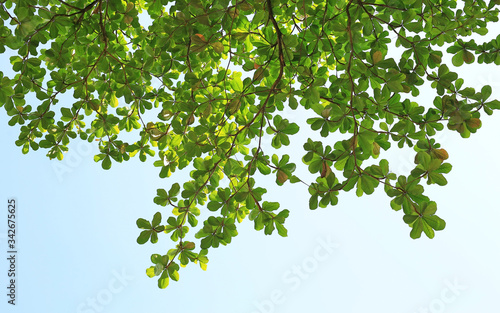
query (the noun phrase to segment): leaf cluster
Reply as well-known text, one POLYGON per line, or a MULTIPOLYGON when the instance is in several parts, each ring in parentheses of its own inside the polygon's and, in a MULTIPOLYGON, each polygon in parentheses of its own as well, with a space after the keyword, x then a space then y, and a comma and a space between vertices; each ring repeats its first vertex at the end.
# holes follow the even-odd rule
POLYGON ((403 221, 411 227, 410 236, 417 239, 423 232, 431 239, 446 223, 435 214, 438 206, 424 194, 423 182, 446 186, 446 175, 451 169, 447 152, 433 137, 446 127, 466 138, 481 127, 481 113, 491 114, 500 107, 500 101, 490 99, 492 88, 486 85, 479 91, 464 85, 464 81, 443 62, 444 52, 451 54, 453 66, 465 66, 474 62, 500 65, 500 36, 484 44, 466 39, 473 34, 486 35, 488 22, 498 22, 497 1, 465 0, 461 10, 453 0, 430 1, 402 0, 361 1, 279 0, 111 1, 7 0, 0 4, 0 54, 9 49, 17 52, 9 60, 15 75, 9 78, 0 71, 0 104, 10 117, 9 125, 21 127, 17 144, 25 152, 46 148, 48 157, 62 160, 71 140, 79 139, 97 143, 100 152, 93 158, 105 169, 136 156, 142 161, 152 158, 161 178, 167 179, 177 170, 188 172, 190 178, 183 182, 167 182, 169 191, 159 188, 153 202, 172 211, 166 221, 158 211, 151 221, 139 218, 136 225, 142 230, 137 240, 138 244, 157 243, 159 234, 167 234, 176 245, 164 255, 153 254, 147 276, 159 276, 159 288, 165 288, 171 279, 177 281, 179 267, 194 262, 206 269, 208 249, 230 244, 237 233, 237 225, 248 218, 256 230, 288 236, 284 225, 290 211, 266 199, 267 190, 259 185, 259 177, 271 175, 279 186, 289 183, 303 183, 310 193, 309 208, 313 210, 338 204, 340 191, 354 190, 358 196, 369 195, 382 185, 389 198, 392 209, 404 211, 403 221), (325 140, 318 141, 309 138, 303 145, 302 161, 314 178, 311 182, 296 175, 296 164, 279 149, 292 144, 301 127, 309 127, 325 140), (415 167, 408 173, 394 173, 382 154, 394 147, 411 147, 415 152, 415 167), (284 117, 286 111, 297 110, 299 106, 312 114, 302 126, 284 117), (432 103, 415 102, 427 79, 435 95, 432 103), (393 43, 403 50, 399 58, 391 57, 389 51, 393 43), (196 243, 186 239, 192 229, 200 250, 195 252, 196 243), (200 223, 201 209, 210 215, 200 223), (28 105, 26 99, 30 94, 37 98, 28 105), (72 101, 62 100, 63 94, 68 94, 72 101))

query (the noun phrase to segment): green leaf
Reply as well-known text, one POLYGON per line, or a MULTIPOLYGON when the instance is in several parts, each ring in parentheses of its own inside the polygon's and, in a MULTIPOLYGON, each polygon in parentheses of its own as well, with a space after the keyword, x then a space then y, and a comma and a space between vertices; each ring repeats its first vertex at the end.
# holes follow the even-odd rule
POLYGON ((483 87, 482 86, 481 93, 481 97, 483 101, 489 98, 492 93, 492 89, 491 86, 487 85, 483 87))
POLYGON ((150 239, 152 232, 151 230, 144 230, 146 231, 142 231, 137 239, 137 243, 139 244, 143 244, 147 242, 150 239))
POLYGON ((169 268, 168 270, 169 276, 172 280, 177 281, 179 280, 179 275, 178 271, 173 268, 169 268))
POLYGON ((419 217, 413 224, 412 229, 410 233, 410 237, 413 239, 421 238, 420 237, 423 230, 423 223, 421 219, 419 217))
POLYGON ((151 243, 155 244, 156 243, 158 242, 158 236, 157 232, 153 231, 151 233, 151 243))
POLYGON ((404 214, 403 219, 406 224, 411 224, 420 216, 416 215, 405 215, 404 214))
POLYGON ((309 208, 310 210, 314 210, 318 208, 318 197, 316 196, 311 196, 309 200, 309 208))
POLYGON ((484 104, 488 107, 492 109, 495 109, 500 110, 500 101, 498 100, 494 100, 490 101, 484 104))
POLYGON ((443 186, 447 184, 447 180, 446 179, 442 174, 436 172, 433 172, 429 173, 429 180, 431 183, 435 183, 441 186, 443 186))
POLYGON ((155 276, 155 269, 156 267, 154 266, 149 267, 146 271, 146 275, 151 278, 155 276))
POLYGON ((102 163, 102 168, 106 170, 109 170, 111 167, 111 160, 109 156, 110 155, 106 155, 103 160, 102 163))
POLYGON ((158 281, 158 287, 161 289, 165 289, 169 284, 169 280, 168 271, 163 271, 163 272, 158 281))
POLYGON ((213 48, 216 53, 222 53, 224 51, 224 47, 222 43, 218 42, 217 42, 209 44, 213 47, 213 48))
POLYGON ((468 64, 470 64, 474 62, 475 58, 473 54, 469 51, 465 50, 463 54, 463 61, 468 64))
POLYGON ((439 231, 444 229, 446 225, 445 221, 438 217, 439 216, 432 215, 434 216, 424 216, 423 218, 426 223, 435 230, 439 231))
POLYGON ((434 238, 435 234, 434 230, 425 222, 422 222, 422 226, 423 230, 427 237, 431 239, 434 238))
POLYGON ((149 221, 145 220, 146 219, 139 218, 136 222, 138 228, 145 229, 151 229, 152 227, 149 221))
POLYGON ((156 214, 155 212, 152 222, 152 226, 153 228, 159 225, 161 221, 161 214, 162 213, 158 212, 156 214))
POLYGON ((400 81, 390 81, 388 82, 387 83, 387 87, 388 87, 390 91, 395 92, 402 92, 404 89, 400 81))
POLYGON ((464 51, 462 50, 460 51, 452 57, 452 64, 457 67, 463 65, 464 59, 464 51))
POLYGON ((373 193, 377 184, 378 184, 377 180, 376 180, 371 177, 367 175, 362 175, 359 180, 358 183, 363 191, 365 193, 369 195, 373 193))
POLYGON ((154 276, 158 276, 164 271, 165 267, 165 265, 161 263, 157 263, 154 268, 154 276))
POLYGON ((279 235, 283 237, 287 237, 287 229, 280 223, 276 221, 275 224, 277 230, 279 235))
POLYGON ((294 98, 296 97, 290 96, 289 100, 288 104, 289 103, 290 108, 294 109, 293 110, 297 109, 298 105, 298 103, 296 99, 294 98))
POLYGON ((270 202, 264 201, 262 205, 262 209, 265 211, 273 211, 279 208, 279 203, 275 202, 270 202))

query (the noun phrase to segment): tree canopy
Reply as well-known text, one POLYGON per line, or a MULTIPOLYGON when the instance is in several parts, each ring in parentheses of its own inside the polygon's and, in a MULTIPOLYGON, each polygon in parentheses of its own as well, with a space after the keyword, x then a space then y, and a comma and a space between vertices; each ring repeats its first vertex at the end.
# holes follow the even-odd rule
POLYGON ((8 125, 21 125, 17 144, 23 153, 44 148, 49 158, 62 159, 71 140, 79 138, 97 144, 100 152, 94 158, 105 169, 136 156, 142 161, 152 158, 161 178, 168 178, 176 171, 187 171, 190 179, 182 181, 165 180, 165 188, 159 188, 153 202, 166 208, 149 219, 138 218, 137 225, 141 230, 137 243, 157 243, 159 234, 167 233, 174 244, 168 252, 151 256, 152 266, 145 271, 149 277, 158 276, 158 287, 167 288, 170 279, 177 281, 179 268, 193 262, 206 269, 208 249, 228 244, 238 234, 236 225, 246 219, 253 221, 256 230, 288 236, 284 224, 291 211, 270 200, 262 176, 271 176, 277 185, 302 183, 311 195, 308 204, 312 210, 337 204, 340 191, 354 190, 357 196, 370 195, 380 186, 388 194, 392 210, 402 211, 403 222, 409 225, 411 238, 419 238, 423 232, 430 238, 445 227, 445 221, 436 215, 437 204, 424 194, 424 184, 447 185, 445 175, 453 167, 446 161, 448 153, 434 137, 446 127, 466 138, 481 127, 480 113, 492 114, 494 109, 500 109, 500 101, 489 99, 492 92, 490 85, 477 90, 464 85, 464 80, 443 61, 449 56, 454 67, 475 63, 500 63, 500 37, 479 44, 469 37, 488 33, 487 23, 498 21, 498 1, 468 0, 328 0, 200 0, 74 1, 52 0, 7 0, 0 3, 0 53, 15 52, 9 59, 16 76, 9 77, 0 72, 0 104, 11 118, 8 125), (383 153, 393 147, 411 147, 415 152, 415 167, 408 173, 394 173, 383 153), (282 148, 293 144, 312 178, 297 176, 295 164, 282 148), (284 118, 284 111, 304 110, 312 115, 304 123, 284 118), (308 128, 319 135, 300 143, 292 139, 301 129, 308 128), (418 103, 420 92, 434 93, 433 103, 418 103))

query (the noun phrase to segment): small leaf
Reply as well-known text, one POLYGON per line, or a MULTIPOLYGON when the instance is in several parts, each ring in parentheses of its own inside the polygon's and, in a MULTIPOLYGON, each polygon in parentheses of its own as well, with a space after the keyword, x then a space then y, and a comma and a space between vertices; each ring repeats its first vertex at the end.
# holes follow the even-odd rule
POLYGON ((469 51, 465 50, 463 54, 463 61, 468 64, 470 64, 474 62, 475 58, 473 54, 469 51))
POLYGON ((168 271, 163 271, 163 272, 161 276, 158 281, 158 287, 161 289, 165 289, 169 284, 169 280, 168 271))
POLYGON ((372 59, 373 59, 373 64, 377 64, 378 63, 383 59, 383 55, 381 51, 378 51, 374 52, 372 59))
POLYGON ((184 246, 185 249, 190 250, 194 249, 195 247, 195 243, 193 242, 186 242, 186 244, 184 246))
POLYGON ((149 267, 147 270, 146 268, 146 272, 147 276, 151 278, 155 276, 155 266, 153 266, 149 267))
POLYGON ((169 275, 172 280, 177 281, 179 280, 179 275, 178 271, 169 271, 169 275))
POLYGON ((158 235, 156 231, 151 231, 151 243, 155 244, 156 243, 158 242, 158 235))
POLYGON ((205 38, 202 34, 196 34, 192 36, 191 35, 191 40, 193 44, 202 45, 206 45, 207 43, 206 39, 205 38))
POLYGON ((112 167, 111 166, 112 163, 110 158, 107 154, 103 160, 101 165, 103 169, 108 170, 112 167))
POLYGON ((412 229, 410 233, 410 237, 413 239, 416 239, 421 237, 421 234, 423 230, 423 223, 421 219, 418 219, 418 220, 414 222, 412 229))
POLYGON ((432 181, 433 182, 441 186, 443 186, 447 184, 447 180, 446 179, 442 174, 434 172, 430 172, 432 173, 429 173, 429 177, 432 181))
POLYGON ((145 244, 149 239, 151 235, 152 231, 150 230, 144 230, 146 231, 142 231, 137 239, 137 243, 143 245, 141 244, 145 244))
POLYGON ((265 71, 263 67, 259 67, 254 73, 253 79, 254 81, 258 81, 262 80, 263 76, 264 78, 264 73, 265 71))
POLYGON ((446 222, 442 219, 435 215, 431 216, 424 216, 423 218, 427 224, 433 228, 433 229, 438 231, 444 229, 446 225, 446 222))
POLYGON ((277 222, 275 222, 275 225, 279 235, 283 237, 287 237, 287 230, 281 223, 277 222))
POLYGON ((324 161, 322 163, 321 177, 326 177, 332 173, 331 168, 327 163, 328 162, 324 161))
POLYGON ((154 276, 158 276, 159 275, 164 271, 165 267, 165 265, 159 262, 159 263, 156 264, 154 268, 154 276))
POLYGON ((162 213, 158 212, 156 213, 155 213, 153 218, 152 223, 153 228, 159 225, 161 221, 161 214, 162 213))
POLYGON ((482 87, 481 92, 481 96, 482 100, 486 100, 490 97, 492 93, 492 89, 491 86, 487 85, 486 85, 482 87))
POLYGON ((404 214, 403 219, 406 224, 410 224, 414 222, 419 216, 417 215, 405 215, 404 214))
POLYGON ((145 229, 151 229, 152 227, 149 221, 146 220, 142 218, 138 218, 140 219, 137 219, 136 223, 138 227, 138 228, 145 229))
POLYGON ((131 11, 134 7, 134 3, 132 2, 128 2, 126 8, 125 13, 127 13, 131 11))
POLYGON ((214 42, 216 43, 211 43, 212 48, 213 48, 216 53, 222 53, 224 51, 224 47, 222 43, 218 42, 214 42))
POLYGON ((124 17, 124 22, 127 24, 131 24, 134 18, 132 17, 134 16, 126 15, 124 17))
POLYGON ((280 169, 280 170, 277 171, 277 180, 278 184, 282 184, 288 180, 288 176, 285 172, 280 169))
POLYGON ((239 98, 237 99, 232 99, 229 104, 228 107, 229 116, 230 115, 234 115, 240 108, 240 100, 239 98))
POLYGON ((460 51, 452 57, 452 64, 457 67, 463 65, 464 60, 463 56, 464 54, 462 49, 461 51, 460 51))
MULTIPOLYGON (((448 152, 444 149, 440 148, 442 149, 431 149, 433 150, 431 152, 433 156, 441 160, 445 160, 449 158, 448 152)), ((425 168, 425 165, 424 166, 425 168)))
POLYGON ((472 118, 468 120, 467 119, 466 124, 471 128, 480 128, 481 126, 481 120, 478 118, 472 118))
POLYGON ((426 223, 424 222, 422 222, 422 227, 424 232, 427 236, 427 237, 431 239, 434 238, 435 234, 434 230, 426 223))

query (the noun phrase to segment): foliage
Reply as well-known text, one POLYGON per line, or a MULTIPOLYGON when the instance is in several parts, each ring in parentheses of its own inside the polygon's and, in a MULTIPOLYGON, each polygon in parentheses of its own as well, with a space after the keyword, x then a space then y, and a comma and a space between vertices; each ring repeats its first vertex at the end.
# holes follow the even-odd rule
POLYGON ((263 200, 267 190, 256 182, 261 175, 274 177, 277 184, 300 183, 306 185, 310 194, 309 205, 311 210, 337 204, 339 192, 355 189, 356 195, 371 194, 381 185, 389 197, 392 209, 404 211, 403 221, 411 227, 411 238, 419 238, 423 232, 431 239, 446 223, 436 215, 437 204, 424 195, 423 183, 445 185, 447 181, 444 175, 451 170, 447 153, 433 137, 446 126, 465 138, 481 127, 480 112, 491 113, 500 107, 500 101, 489 99, 492 87, 486 86, 479 91, 464 86, 464 81, 443 62, 447 52, 454 67, 476 62, 500 64, 500 37, 480 44, 466 38, 474 34, 484 35, 488 32, 487 23, 498 20, 497 1, 469 0, 458 3, 450 0, 328 0, 266 0, 122 1, 7 0, 0 3, 0 53, 12 50, 18 53, 9 59, 16 76, 8 77, 0 72, 0 104, 11 118, 8 125, 21 125, 17 144, 25 154, 30 150, 47 149, 49 158, 62 159, 70 140, 78 138, 98 143, 100 153, 94 157, 105 169, 138 155, 141 162, 152 156, 161 178, 167 178, 177 170, 189 171, 189 180, 180 183, 167 180, 169 187, 157 190, 155 204, 171 207, 173 215, 165 220, 158 211, 151 221, 140 218, 136 223, 141 230, 137 243, 158 242, 158 233, 167 233, 176 245, 164 255, 153 254, 147 276, 159 276, 158 286, 165 289, 171 279, 177 281, 179 267, 194 262, 206 269, 208 249, 228 244, 238 234, 236 225, 247 218, 266 234, 288 235, 284 223, 290 212, 277 203, 263 200), (324 139, 305 141, 302 161, 315 179, 310 183, 295 174, 296 165, 280 149, 291 144, 291 136, 299 133, 299 124, 282 117, 285 111, 300 107, 314 115, 306 123, 324 139), (415 168, 405 175, 391 172, 387 159, 374 160, 394 145, 415 149, 415 168), (426 80, 431 84, 424 92, 435 92, 433 104, 415 102, 426 80), (206 208, 210 216, 198 225, 201 208, 206 208), (122 132, 132 132, 137 140, 125 141, 122 132), (185 237, 193 229, 199 246, 185 237), (70 94, 73 103, 60 101, 63 93, 70 94), (266 137, 270 139, 270 145, 263 144, 266 137))

